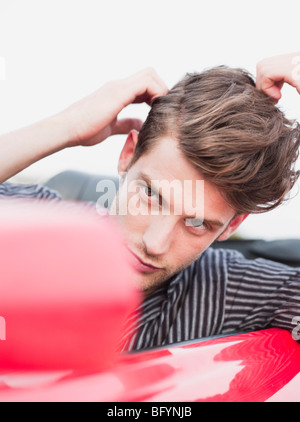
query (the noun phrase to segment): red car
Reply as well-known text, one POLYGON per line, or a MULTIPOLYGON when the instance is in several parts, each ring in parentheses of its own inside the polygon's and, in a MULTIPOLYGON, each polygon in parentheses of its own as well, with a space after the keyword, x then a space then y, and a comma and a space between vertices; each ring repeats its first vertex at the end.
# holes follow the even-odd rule
MULTIPOLYGON (((45 203, 18 206, 18 202, 3 201, 0 212, 1 230, 0 240, 1 256, 0 315, 0 402, 39 401, 91 401, 108 402, 108 416, 126 416, 119 402, 155 402, 151 408, 152 416, 189 416, 189 406, 159 406, 164 402, 177 402, 300 401, 300 345, 289 332, 279 329, 270 329, 197 340, 130 354, 117 354, 116 347, 126 315, 139 304, 140 298, 129 280, 131 272, 121 240, 111 223, 90 211, 66 206, 55 207, 45 203), (99 238, 106 248, 99 249, 99 238)), ((147 413, 151 411, 127 405, 128 410, 147 413)), ((298 335, 298 322, 295 321, 295 335, 298 335)))

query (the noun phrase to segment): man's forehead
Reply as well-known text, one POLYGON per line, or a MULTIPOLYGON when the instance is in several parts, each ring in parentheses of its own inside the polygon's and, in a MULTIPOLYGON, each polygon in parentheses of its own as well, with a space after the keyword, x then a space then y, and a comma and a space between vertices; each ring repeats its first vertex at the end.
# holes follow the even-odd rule
POLYGON ((167 135, 156 138, 150 151, 151 154, 151 152, 156 155, 157 154, 162 154, 162 155, 166 154, 166 158, 170 156, 171 155, 176 155, 184 157, 180 148, 180 144, 178 138, 174 135, 170 134, 172 135, 167 135))
POLYGON ((182 151, 181 151, 178 139, 174 136, 165 136, 155 140, 151 149, 142 155, 138 161, 143 169, 147 169, 148 172, 152 179, 184 179, 185 177, 190 180, 193 179, 204 179, 200 173, 191 162, 187 159, 182 151))

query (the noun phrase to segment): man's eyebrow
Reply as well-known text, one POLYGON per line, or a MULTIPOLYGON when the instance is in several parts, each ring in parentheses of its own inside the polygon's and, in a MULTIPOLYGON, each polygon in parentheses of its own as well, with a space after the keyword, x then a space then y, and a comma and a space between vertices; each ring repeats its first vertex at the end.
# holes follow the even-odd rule
POLYGON ((194 215, 189 215, 185 218, 203 220, 203 224, 206 224, 214 226, 223 227, 225 223, 222 222, 222 221, 206 218, 201 218, 194 215))
POLYGON ((218 220, 203 219, 205 220, 203 221, 206 225, 207 224, 215 226, 222 227, 224 226, 224 223, 218 220))
POLYGON ((151 186, 152 182, 152 179, 145 173, 141 171, 138 176, 138 179, 142 179, 146 182, 148 186, 151 186))

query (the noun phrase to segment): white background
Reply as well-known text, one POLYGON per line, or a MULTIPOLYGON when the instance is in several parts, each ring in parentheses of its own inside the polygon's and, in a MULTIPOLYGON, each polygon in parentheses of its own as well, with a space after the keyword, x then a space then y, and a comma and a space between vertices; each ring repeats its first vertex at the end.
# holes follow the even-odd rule
MULTIPOLYGON (((32 123, 57 112, 96 89, 109 80, 125 77, 147 66, 153 66, 170 88, 187 72, 199 71, 220 64, 245 68, 255 76, 256 63, 262 58, 279 54, 300 51, 300 3, 296 0, 277 1, 261 0, 242 1, 161 0, 0 0, 0 59, 5 62, 5 79, 0 68, 0 133, 4 133, 32 123)), ((120 136, 108 139, 100 145, 92 148, 76 148, 62 151, 33 165, 16 177, 14 181, 31 182, 40 182, 65 169, 76 169, 97 173, 115 174, 119 154, 126 137, 120 136)), ((238 232, 244 237, 271 239, 290 237, 300 237, 300 195, 294 190, 295 199, 269 214, 248 217, 238 232)), ((286 87, 279 105, 286 113, 289 118, 300 118, 300 97, 293 89, 286 87)), ((149 109, 144 105, 133 105, 122 111, 123 116, 132 116, 144 119, 149 109)))

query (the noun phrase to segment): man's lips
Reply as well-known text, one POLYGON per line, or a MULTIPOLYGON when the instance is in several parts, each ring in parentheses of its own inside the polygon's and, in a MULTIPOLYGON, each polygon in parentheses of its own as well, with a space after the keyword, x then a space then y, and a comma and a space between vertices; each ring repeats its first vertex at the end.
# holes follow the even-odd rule
POLYGON ((134 267, 138 272, 147 273, 153 273, 158 271, 162 269, 146 263, 145 262, 129 249, 128 249, 132 258, 131 260, 134 267))

